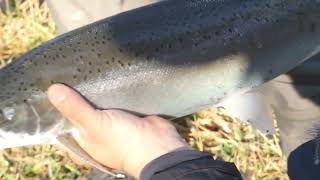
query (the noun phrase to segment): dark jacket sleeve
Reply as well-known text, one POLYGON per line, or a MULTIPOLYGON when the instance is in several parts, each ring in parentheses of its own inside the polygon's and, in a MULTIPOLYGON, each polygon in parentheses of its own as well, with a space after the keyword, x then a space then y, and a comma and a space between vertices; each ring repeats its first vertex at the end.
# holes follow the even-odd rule
POLYGON ((154 160, 147 165, 143 170, 140 177, 141 180, 183 180, 221 180, 238 180, 242 179, 241 175, 234 164, 222 161, 214 160, 211 155, 207 153, 203 153, 196 150, 187 149, 189 150, 178 150, 164 155, 154 160))

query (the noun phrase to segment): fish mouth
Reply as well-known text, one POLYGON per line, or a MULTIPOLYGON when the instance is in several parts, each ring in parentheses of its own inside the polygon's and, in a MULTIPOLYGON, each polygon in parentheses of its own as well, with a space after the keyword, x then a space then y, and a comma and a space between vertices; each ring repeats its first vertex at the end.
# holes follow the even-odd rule
POLYGON ((2 109, 0 109, 0 125, 2 125, 6 120, 5 116, 2 109))

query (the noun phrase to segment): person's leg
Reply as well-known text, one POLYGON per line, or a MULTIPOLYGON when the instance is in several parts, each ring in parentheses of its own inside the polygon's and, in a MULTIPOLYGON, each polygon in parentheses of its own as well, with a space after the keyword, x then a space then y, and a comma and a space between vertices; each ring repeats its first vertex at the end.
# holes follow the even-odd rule
POLYGON ((290 153, 288 160, 288 174, 291 180, 299 180, 303 179, 307 180, 320 179, 320 139, 315 139, 303 144, 296 149, 290 153))
POLYGON ((64 33, 74 29, 91 23, 96 21, 119 13, 132 9, 153 3, 161 1, 162 0, 89 0, 91 1, 83 0, 47 0, 48 5, 50 10, 57 25, 59 33, 64 33))

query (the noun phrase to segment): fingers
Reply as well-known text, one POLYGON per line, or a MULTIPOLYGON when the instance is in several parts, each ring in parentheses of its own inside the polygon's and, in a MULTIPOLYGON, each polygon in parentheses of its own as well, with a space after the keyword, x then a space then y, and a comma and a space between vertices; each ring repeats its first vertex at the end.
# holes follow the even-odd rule
POLYGON ((99 113, 79 94, 75 91, 68 87, 62 84, 56 84, 51 86, 48 90, 48 97, 52 104, 68 119, 77 127, 81 130, 90 128, 94 123, 93 121, 97 120, 99 113))

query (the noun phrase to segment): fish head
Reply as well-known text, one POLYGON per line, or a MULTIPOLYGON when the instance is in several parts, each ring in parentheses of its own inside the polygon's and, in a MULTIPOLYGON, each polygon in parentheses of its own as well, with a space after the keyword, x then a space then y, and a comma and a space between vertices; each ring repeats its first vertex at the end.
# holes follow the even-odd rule
POLYGON ((19 103, 8 103, 0 105, 0 148, 14 147, 28 145, 47 143, 54 141, 56 136, 63 131, 66 126, 66 122, 60 113, 53 107, 45 96, 39 97, 28 100, 25 100, 19 103))

